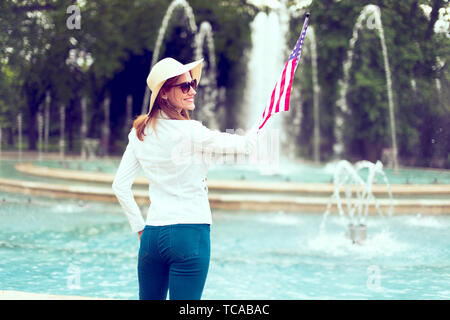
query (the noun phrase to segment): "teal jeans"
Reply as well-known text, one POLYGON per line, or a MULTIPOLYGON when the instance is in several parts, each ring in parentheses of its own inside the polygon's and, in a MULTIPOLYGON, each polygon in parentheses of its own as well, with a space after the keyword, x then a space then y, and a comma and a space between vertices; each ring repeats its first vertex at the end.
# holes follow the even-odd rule
POLYGON ((144 300, 165 300, 169 291, 170 300, 200 300, 202 295, 209 267, 210 257, 210 224, 176 224, 164 226, 146 226, 141 237, 138 261, 139 299, 144 300))

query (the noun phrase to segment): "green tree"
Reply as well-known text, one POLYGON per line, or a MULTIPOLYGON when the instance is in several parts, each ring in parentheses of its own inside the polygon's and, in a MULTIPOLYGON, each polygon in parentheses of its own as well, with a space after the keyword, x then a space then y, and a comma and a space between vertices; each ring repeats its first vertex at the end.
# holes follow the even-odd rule
MULTIPOLYGON (((48 90, 52 95, 52 109, 65 105, 69 118, 66 124, 70 133, 80 118, 76 116, 81 96, 88 96, 93 131, 98 130, 99 126, 95 125, 102 117, 101 103, 119 74, 123 73, 126 65, 133 58, 145 57, 147 61, 142 66, 148 70, 158 31, 169 2, 164 0, 134 0, 130 1, 108 0, 92 0, 81 3, 81 29, 69 29, 66 23, 69 15, 65 10, 75 2, 68 0, 55 1, 7 0, 0 4, 1 13, 0 26, 2 30, 0 37, 3 45, 0 54, 2 66, 8 61, 8 66, 16 77, 17 88, 7 87, 14 93, 25 98, 21 101, 26 112, 29 146, 32 150, 36 148, 36 114, 48 90), (76 63, 69 63, 68 58, 74 52, 88 54, 92 59, 93 64, 81 66, 76 63)), ((245 61, 243 57, 250 44, 249 24, 255 12, 255 8, 241 0, 231 0, 216 2, 195 0, 191 1, 198 24, 205 19, 211 22, 215 36, 217 60, 219 69, 218 76, 218 85, 227 87, 227 105, 232 110, 241 95, 245 76, 245 61)), ((193 53, 191 45, 182 39, 181 35, 186 29, 182 18, 171 21, 172 25, 165 41, 166 53, 175 55, 182 60, 191 59, 193 53)), ((112 123, 120 123, 124 113, 117 112, 111 118, 112 123)), ((142 97, 144 92, 146 74, 139 81, 142 85, 142 97)), ((228 123, 235 120, 232 112, 227 112, 228 123)), ((3 105, 7 106, 11 103, 3 99, 3 105)), ((2 116, 9 117, 8 113, 2 111, 2 116)))
MULTIPOLYGON (((447 73, 449 54, 448 45, 449 39, 433 32, 439 10, 445 7, 447 1, 436 0, 430 1, 404 1, 380 0, 375 3, 381 8, 381 16, 391 68, 399 154, 403 163, 409 165, 442 165, 442 159, 448 159, 449 146, 445 139, 447 135, 445 128, 448 127, 449 101, 442 83, 448 83, 447 73), (433 8, 428 19, 420 6, 425 4, 433 8), (437 90, 436 79, 440 79, 441 91, 437 90)), ((356 44, 352 68, 350 72, 350 87, 346 98, 351 112, 345 123, 345 157, 355 160, 362 159, 381 159, 381 149, 391 147, 390 125, 388 120, 386 86, 380 43, 374 30, 363 29, 356 44)), ((371 2, 339 1, 313 1, 309 8, 311 12, 311 25, 315 27, 319 57, 319 82, 321 86, 321 117, 322 149, 325 161, 333 155, 332 147, 335 141, 334 130, 334 120, 337 108, 336 104, 339 93, 339 80, 343 75, 343 63, 348 49, 353 27, 363 7, 371 2)), ((306 91, 312 90, 309 81, 296 79, 302 85, 303 107, 312 109, 312 97, 306 91)), ((294 37, 300 30, 303 16, 290 22, 297 30, 291 33, 294 37)), ((310 123, 312 111, 302 110, 308 118, 303 121, 310 123)), ((303 130, 307 137, 311 137, 313 128, 309 127, 303 130)), ((303 138, 300 144, 311 144, 312 139, 303 138)))

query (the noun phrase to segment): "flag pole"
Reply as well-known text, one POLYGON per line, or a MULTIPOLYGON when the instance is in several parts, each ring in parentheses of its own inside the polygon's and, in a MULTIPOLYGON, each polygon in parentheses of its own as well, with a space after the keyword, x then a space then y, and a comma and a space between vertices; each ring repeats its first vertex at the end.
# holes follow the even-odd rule
MULTIPOLYGON (((302 33, 305 37, 306 35, 306 33, 309 22, 310 13, 308 11, 305 16, 305 18, 301 33, 302 36, 302 33)), ((300 46, 302 47, 304 39, 304 38, 300 37, 300 46)), ((300 54, 297 60, 297 66, 300 60, 302 51, 300 49, 300 54)))

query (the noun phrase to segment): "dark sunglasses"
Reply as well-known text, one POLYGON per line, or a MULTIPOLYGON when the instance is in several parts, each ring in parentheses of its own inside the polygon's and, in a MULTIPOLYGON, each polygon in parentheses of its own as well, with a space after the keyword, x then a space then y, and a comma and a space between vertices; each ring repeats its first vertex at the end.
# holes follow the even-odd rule
POLYGON ((189 92, 191 87, 196 91, 197 89, 197 80, 195 79, 190 82, 185 82, 171 86, 174 87, 180 87, 183 93, 185 94, 189 92))

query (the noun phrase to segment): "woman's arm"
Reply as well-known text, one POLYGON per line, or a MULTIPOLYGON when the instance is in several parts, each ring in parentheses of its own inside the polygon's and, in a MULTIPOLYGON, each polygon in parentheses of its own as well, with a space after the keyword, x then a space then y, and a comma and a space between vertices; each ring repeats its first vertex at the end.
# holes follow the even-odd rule
POLYGON ((139 208, 134 198, 131 188, 138 172, 140 167, 140 165, 136 158, 132 148, 131 143, 129 143, 123 155, 112 185, 112 188, 129 222, 133 232, 138 232, 144 229, 145 223, 139 208))

